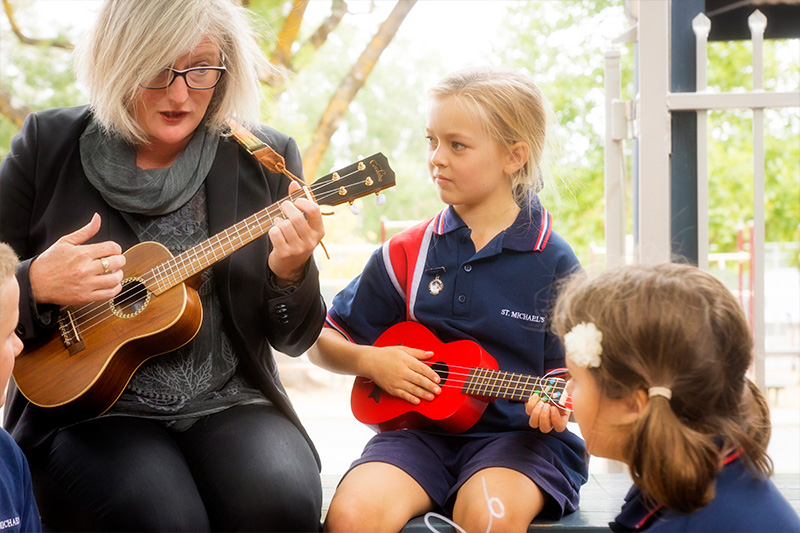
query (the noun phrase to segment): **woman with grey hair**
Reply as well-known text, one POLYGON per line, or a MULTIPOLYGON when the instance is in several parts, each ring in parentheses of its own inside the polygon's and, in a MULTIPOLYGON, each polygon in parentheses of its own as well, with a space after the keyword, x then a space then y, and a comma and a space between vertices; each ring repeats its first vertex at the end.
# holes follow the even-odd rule
MULTIPOLYGON (((0 240, 8 242, 22 259, 17 274, 21 289, 18 334, 31 347, 55 336, 61 310, 104 300, 122 303, 126 250, 141 242, 156 241, 176 256, 297 189, 283 174, 268 170, 226 133, 227 119, 234 117, 283 157, 288 172, 302 177, 301 161, 295 140, 271 128, 256 126, 259 109, 258 69, 269 68, 257 45, 246 11, 231 0, 107 0, 88 39, 76 50, 76 69, 92 101, 90 105, 30 114, 0 167, 0 240)), ((325 233, 318 205, 303 198, 279 203, 281 213, 267 235, 203 271, 197 280, 199 331, 188 343, 141 363, 112 407, 96 418, 33 404, 15 389, 6 408, 6 426, 28 456, 42 518, 49 529, 95 531, 318 530, 321 502, 319 459, 280 382, 271 347, 293 356, 303 353, 316 339, 326 316, 312 253, 325 233)))

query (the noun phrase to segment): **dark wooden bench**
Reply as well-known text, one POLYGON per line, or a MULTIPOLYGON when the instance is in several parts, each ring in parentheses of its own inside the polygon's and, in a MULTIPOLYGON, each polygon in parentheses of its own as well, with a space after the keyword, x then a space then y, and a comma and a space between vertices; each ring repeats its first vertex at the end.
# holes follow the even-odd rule
MULTIPOLYGON (((540 519, 536 519, 528 529, 529 533, 543 530, 563 532, 575 532, 608 531, 608 524, 617 515, 631 483, 630 477, 624 473, 611 473, 609 474, 593 474, 581 490, 581 498, 579 509, 557 521, 540 519)), ((800 514, 800 474, 775 474, 774 481, 783 494, 800 514)), ((340 476, 323 473, 323 517, 327 510, 340 476)), ((431 531, 425 522, 425 516, 413 518, 403 529, 403 533, 427 533, 431 531)), ((433 516, 428 521, 435 531, 443 533, 457 533, 456 529, 446 522, 433 516)))

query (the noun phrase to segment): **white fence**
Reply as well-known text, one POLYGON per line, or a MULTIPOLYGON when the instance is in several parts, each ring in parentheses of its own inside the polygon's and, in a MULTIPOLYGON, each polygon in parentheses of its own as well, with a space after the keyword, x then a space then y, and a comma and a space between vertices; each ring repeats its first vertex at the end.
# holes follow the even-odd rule
POLYGON ((709 269, 708 214, 708 169, 707 114, 709 110, 750 109, 753 114, 753 153, 754 207, 752 265, 754 303, 751 317, 755 343, 755 381, 763 389, 765 373, 765 303, 764 138, 764 108, 800 107, 800 92, 764 91, 763 38, 768 19, 756 9, 748 19, 753 47, 753 90, 723 93, 707 91, 707 43, 711 22, 702 12, 692 21, 696 38, 696 92, 675 93, 668 91, 669 53, 669 0, 649 0, 638 3, 638 22, 635 34, 639 49, 638 63, 640 86, 632 104, 621 100, 620 53, 614 50, 607 52, 605 61, 606 119, 605 175, 606 193, 606 236, 607 266, 624 263, 627 252, 624 235, 626 226, 624 163, 623 143, 630 129, 639 142, 639 221, 637 261, 669 261, 671 256, 670 217, 670 162, 671 146, 670 113, 680 111, 697 111, 698 263, 701 268, 709 269))

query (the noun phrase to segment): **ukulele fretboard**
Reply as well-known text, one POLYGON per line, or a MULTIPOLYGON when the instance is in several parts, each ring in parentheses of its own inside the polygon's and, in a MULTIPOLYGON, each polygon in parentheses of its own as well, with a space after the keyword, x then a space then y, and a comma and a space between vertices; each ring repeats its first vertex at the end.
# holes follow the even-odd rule
MULTIPOLYGON (((183 282, 258 238, 266 234, 278 219, 285 218, 277 202, 261 210, 201 243, 191 248, 154 268, 146 285, 148 290, 158 295, 178 284, 183 282)), ((305 191, 301 189, 289 195, 288 200, 293 201, 305 195, 305 191)))
POLYGON ((526 401, 534 394, 539 394, 549 398, 556 403, 563 404, 566 400, 565 388, 566 382, 560 378, 540 377, 484 368, 472 367, 462 390, 465 394, 519 401, 526 401))

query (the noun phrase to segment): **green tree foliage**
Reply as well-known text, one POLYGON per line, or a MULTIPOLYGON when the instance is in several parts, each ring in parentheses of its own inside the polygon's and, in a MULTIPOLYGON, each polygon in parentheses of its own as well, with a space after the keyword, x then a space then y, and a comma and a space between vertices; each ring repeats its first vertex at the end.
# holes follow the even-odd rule
MULTIPOLYGON (((473 62, 494 62, 525 70, 540 84, 552 105, 559 126, 555 131, 560 150, 551 151, 543 200, 555 216, 555 228, 572 244, 585 266, 592 267, 592 243, 604 244, 603 164, 603 53, 626 27, 622 0, 512 2, 502 32, 493 37, 493 54, 473 62)), ((360 217, 341 214, 327 220, 328 243, 379 242, 381 216, 393 220, 418 220, 432 216, 443 207, 431 185, 425 162, 424 129, 427 87, 446 73, 444 54, 458 54, 458 50, 431 47, 420 52, 410 44, 419 36, 401 29, 352 103, 347 116, 332 140, 318 175, 381 150, 387 156, 397 175, 397 187, 386 191, 387 203, 379 208, 370 197, 358 201, 360 217)), ((307 146, 323 110, 351 63, 341 59, 356 57, 383 18, 349 12, 331 37, 316 51, 304 44, 319 22, 312 17, 317 3, 310 3, 292 64, 295 71, 285 90, 275 95, 266 87, 265 122, 294 136, 301 147, 307 146)), ((711 194, 709 210, 712 251, 734 251, 736 242, 736 227, 752 218, 752 124, 749 112, 710 113, 709 136, 711 194)), ((58 48, 24 45, 4 26, 0 26, 0 82, 33 109, 82 104, 87 100, 74 84, 69 51, 58 48)), ((766 166, 767 241, 796 240, 800 215, 800 118, 795 110, 767 111, 766 166)), ((712 43, 709 49, 709 84, 715 91, 751 89, 751 47, 748 42, 712 43)), ((800 59, 796 40, 765 42, 766 90, 797 90, 800 59)), ((265 55, 272 50, 277 31, 291 4, 285 0, 251 0, 245 3, 260 22, 265 55)), ((19 24, 48 34, 35 37, 77 39, 76 30, 64 24, 45 28, 33 21, 32 1, 14 0, 19 24)), ((618 45, 622 52, 623 98, 631 98, 632 56, 630 45, 618 45)), ((0 156, 5 154, 17 127, 0 116, 0 156)))
MULTIPOLYGON (((731 252, 737 250, 737 228, 746 227, 753 217, 753 135, 752 112, 735 110, 709 113, 709 238, 712 251, 731 252)), ((800 111, 796 108, 765 111, 765 213, 767 242, 797 241, 800 222, 800 111)), ((752 90, 752 44, 747 41, 711 43, 709 47, 709 63, 708 80, 710 91, 722 91, 752 90)), ((764 46, 765 90, 787 91, 797 90, 800 85, 800 53, 796 40, 766 40, 764 46)))
MULTIPOLYGON (((71 51, 43 44, 37 46, 20 44, 18 39, 8 28, 8 23, 4 16, 0 16, 0 82, 19 102, 23 102, 34 110, 77 105, 86 101, 75 84, 75 78, 71 68, 71 51)), ((47 32, 46 38, 68 40, 77 37, 68 24, 58 24, 46 30, 33 22, 33 16, 30 10, 31 2, 18 2, 16 14, 20 23, 47 32)), ((0 158, 8 152, 11 139, 20 129, 4 116, 0 115, 0 158)))
MULTIPOLYGON (((549 174, 542 197, 554 217, 554 228, 572 245, 585 267, 593 268, 592 244, 604 245, 604 90, 604 51, 611 47, 611 42, 626 26, 621 0, 600 1, 542 2, 520 3, 508 13, 506 39, 495 48, 505 64, 528 72, 540 86, 552 105, 558 125, 552 131, 556 149, 550 153, 549 174)), ((623 71, 629 82, 632 65, 629 50, 622 48, 623 71)))
MULTIPOLYGON (((551 102, 561 127, 562 153, 555 160, 557 172, 542 196, 554 213, 555 227, 573 246, 585 265, 592 262, 591 243, 603 244, 603 116, 603 54, 625 27, 621 1, 615 0, 521 3, 508 14, 506 40, 498 43, 497 52, 504 63, 528 71, 541 86, 551 102)), ((747 110, 709 113, 709 218, 711 251, 727 252, 736 251, 737 229, 752 219, 753 165, 752 156, 752 113, 747 110)), ((794 109, 769 110, 765 113, 766 241, 797 241, 800 221, 800 114, 794 109)), ((709 87, 713 92, 752 90, 752 45, 748 42, 718 42, 709 44, 709 87)), ((765 40, 765 90, 796 91, 800 85, 800 48, 795 39, 790 41, 765 40)), ((628 44, 622 48, 623 98, 630 99, 633 62, 631 50, 628 44)))

